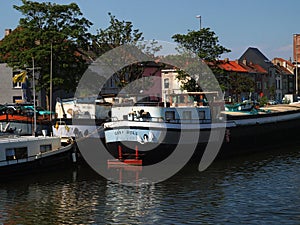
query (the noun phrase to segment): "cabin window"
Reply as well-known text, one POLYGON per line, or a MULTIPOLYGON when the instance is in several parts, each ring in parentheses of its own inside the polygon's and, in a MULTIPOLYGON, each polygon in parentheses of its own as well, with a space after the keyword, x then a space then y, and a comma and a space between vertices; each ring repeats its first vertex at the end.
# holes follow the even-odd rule
POLYGON ((199 118, 200 120, 204 120, 205 118, 205 111, 200 111, 198 112, 199 118))
POLYGON ((24 159, 28 157, 28 152, 27 147, 22 147, 18 148, 10 148, 6 149, 6 160, 7 160, 24 159))
POLYGON ((192 118, 192 116, 191 111, 183 111, 183 120, 191 120, 192 118))
POLYGON ((40 148, 40 152, 43 153, 47 152, 52 150, 52 145, 50 144, 46 145, 41 145, 40 148))
POLYGON ((6 149, 6 160, 12 160, 16 159, 15 154, 14 148, 8 148, 10 149, 6 149))
POLYGON ((166 111, 165 113, 165 117, 166 121, 175 120, 175 112, 173 111, 166 111))

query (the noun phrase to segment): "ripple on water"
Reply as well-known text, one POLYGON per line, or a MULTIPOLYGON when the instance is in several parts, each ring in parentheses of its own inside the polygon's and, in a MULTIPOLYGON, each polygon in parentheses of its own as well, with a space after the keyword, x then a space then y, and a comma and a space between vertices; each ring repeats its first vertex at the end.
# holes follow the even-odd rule
POLYGON ((295 151, 287 154, 261 154, 227 160, 217 161, 207 170, 201 173, 197 171, 195 165, 188 166, 167 181, 161 183, 139 187, 133 187, 123 186, 106 180, 95 174, 88 168, 80 168, 76 170, 71 170, 49 173, 43 175, 31 176, 12 182, 0 184, 0 223, 9 224, 202 224, 223 224, 227 223, 232 224, 300 224, 300 158, 299 153, 295 151))

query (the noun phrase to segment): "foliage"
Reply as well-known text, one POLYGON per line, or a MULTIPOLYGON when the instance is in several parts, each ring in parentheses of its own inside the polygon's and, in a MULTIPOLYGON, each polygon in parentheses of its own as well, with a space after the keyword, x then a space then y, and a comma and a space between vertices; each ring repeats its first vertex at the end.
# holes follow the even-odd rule
POLYGON ((19 6, 14 5, 15 9, 22 13, 24 17, 20 19, 18 28, 2 40, 0 47, 0 59, 5 62, 11 67, 21 69, 25 69, 32 66, 34 57, 35 66, 39 68, 41 76, 37 85, 37 88, 49 90, 51 53, 51 47, 53 54, 53 86, 67 91, 71 91, 75 89, 80 78, 87 67, 86 62, 78 49, 84 49, 87 47, 90 34, 87 32, 92 23, 83 17, 78 5, 74 3, 67 5, 60 5, 53 3, 46 2, 40 3, 26 0, 22 0, 23 5, 19 6))
MULTIPOLYGON (((230 50, 222 46, 218 42, 218 38, 215 34, 215 32, 211 31, 210 28, 204 28, 198 31, 190 31, 186 34, 176 34, 172 36, 175 42, 179 43, 181 47, 185 48, 195 55, 194 57, 198 57, 203 60, 207 63, 214 62, 219 58, 221 54, 230 52, 230 50)), ((214 86, 216 85, 214 81, 205 79, 205 74, 199 73, 201 74, 189 74, 182 72, 180 72, 177 78, 180 80, 189 80, 183 83, 182 88, 189 91, 201 91, 203 86, 208 87, 214 86)), ((213 70, 218 68, 212 68, 213 70)), ((224 84, 222 88, 224 90, 224 84)))
POLYGON ((268 103, 268 98, 265 96, 264 96, 260 98, 259 102, 259 106, 263 107, 264 106, 268 103))
POLYGON ((133 25, 132 22, 128 21, 121 21, 119 20, 114 16, 110 13, 108 13, 108 14, 110 18, 110 25, 105 29, 99 29, 94 37, 94 41, 93 44, 95 48, 94 50, 96 51, 97 55, 101 55, 110 50, 125 44, 131 44, 136 45, 139 41, 143 41, 144 39, 142 32, 139 31, 139 29, 133 29, 133 25))
POLYGON ((230 52, 230 50, 218 44, 218 38, 215 34, 215 32, 211 31, 210 28, 204 28, 198 31, 190 31, 186 34, 176 34, 172 36, 173 40, 192 52, 202 59, 206 61, 214 61, 219 58, 222 54, 230 52))
MULTIPOLYGON (((147 43, 143 43, 144 39, 142 32, 139 31, 139 29, 134 29, 132 22, 128 21, 120 21, 114 16, 110 13, 108 13, 110 20, 110 25, 105 29, 99 29, 97 33, 94 37, 93 44, 93 49, 98 56, 102 55, 110 50, 123 45, 130 45, 135 46, 146 54, 150 56, 154 56, 155 52, 159 51, 161 47, 157 45, 157 41, 153 40, 147 43)), ((129 65, 115 72, 114 77, 115 82, 119 87, 123 88, 131 82, 141 78, 147 65, 153 62, 138 62, 131 65, 129 65)), ((125 62, 128 56, 125 52, 125 55, 120 55, 116 56, 116 60, 120 60, 124 59, 125 62)), ((145 82, 135 82, 136 86, 139 83, 145 86, 145 82)), ((141 90, 142 87, 135 87, 134 91, 135 90, 141 90)), ((121 65, 126 63, 119 62, 118 63, 121 65)), ((111 63, 117 63, 115 62, 111 62, 111 63)), ((110 64, 110 62, 107 63, 110 64)))
POLYGON ((247 76, 235 73, 231 73, 229 77, 229 88, 233 95, 235 95, 239 102, 238 96, 243 92, 250 92, 254 90, 255 84, 254 80, 247 76))

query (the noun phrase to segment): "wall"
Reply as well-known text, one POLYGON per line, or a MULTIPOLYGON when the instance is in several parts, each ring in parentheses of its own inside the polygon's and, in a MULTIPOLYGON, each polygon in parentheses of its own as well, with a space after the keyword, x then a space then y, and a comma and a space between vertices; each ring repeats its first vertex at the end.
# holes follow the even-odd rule
POLYGON ((20 88, 13 88, 13 84, 12 80, 13 74, 12 68, 8 67, 7 64, 3 63, 0 63, 0 75, 1 79, 0 86, 0 104, 10 103, 14 103, 13 102, 14 97, 22 97, 22 89, 20 88))

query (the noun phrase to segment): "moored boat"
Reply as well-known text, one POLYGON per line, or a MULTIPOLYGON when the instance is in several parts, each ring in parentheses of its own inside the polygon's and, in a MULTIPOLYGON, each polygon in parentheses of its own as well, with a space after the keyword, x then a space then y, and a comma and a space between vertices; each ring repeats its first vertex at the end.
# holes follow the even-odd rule
POLYGON ((256 113, 245 111, 219 111, 215 110, 217 104, 212 103, 210 106, 203 106, 192 100, 192 104, 179 105, 144 103, 137 103, 131 106, 117 106, 112 108, 112 117, 115 120, 104 124, 105 134, 105 139, 108 151, 117 159, 121 148, 124 155, 134 155, 137 148, 144 164, 151 164, 159 162, 165 159, 172 154, 175 149, 180 145, 182 150, 189 148, 195 149, 192 159, 200 160, 206 150, 209 142, 220 143, 220 148, 218 152, 218 157, 226 157, 269 149, 275 148, 279 145, 294 143, 298 138, 300 123, 300 105, 281 105, 260 109, 256 113), (219 136, 213 136, 212 133, 222 131, 219 136))
POLYGON ((56 108, 56 114, 58 115, 52 127, 53 133, 54 136, 58 136, 63 139, 88 137, 100 138, 104 138, 104 133, 102 127, 103 123, 109 121, 110 119, 111 108, 112 104, 108 102, 106 102, 104 98, 98 98, 90 97, 92 98, 74 99, 57 99, 56 108))
POLYGON ((72 163, 72 160, 76 160, 76 156, 73 147, 73 143, 69 143, 68 145, 64 146, 61 145, 61 141, 59 137, 41 136, 28 136, 8 135, 0 136, 0 177, 12 177, 16 175, 40 172, 45 169, 50 170, 56 169, 67 165, 67 163, 72 163))

